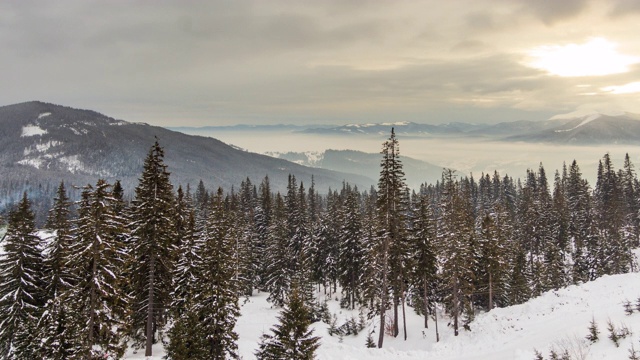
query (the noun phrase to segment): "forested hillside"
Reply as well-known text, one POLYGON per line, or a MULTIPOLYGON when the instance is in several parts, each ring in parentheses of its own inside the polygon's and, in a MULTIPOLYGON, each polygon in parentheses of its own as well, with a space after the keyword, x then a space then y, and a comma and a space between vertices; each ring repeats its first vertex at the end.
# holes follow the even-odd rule
POLYGON ((363 317, 378 324, 362 346, 383 348, 387 337, 402 339, 436 325, 436 336, 446 332, 458 336, 480 312, 522 303, 549 290, 592 281, 604 275, 626 273, 638 268, 631 248, 640 246, 640 184, 628 156, 618 171, 606 153, 601 160, 594 187, 584 180, 576 161, 554 173, 551 182, 542 164, 519 179, 497 173, 481 175, 477 180, 445 169, 441 181, 412 190, 406 187, 399 141, 393 131, 381 148, 379 185, 364 190, 347 183, 321 196, 313 181, 307 188, 293 175, 288 175, 284 191, 274 191, 269 176, 256 183, 247 178, 232 189, 208 188, 202 183, 194 189, 172 185, 164 149, 157 141, 148 152, 130 202, 122 196, 126 191, 120 182, 110 183, 100 179, 82 189, 80 200, 72 205, 65 183, 59 185, 44 229, 36 229, 32 207, 26 193, 9 214, 0 259, 0 358, 121 358, 127 346, 145 348, 145 356, 152 356, 153 344, 164 340, 168 359, 209 359, 238 358, 238 333, 234 330, 243 298, 251 298, 258 291, 268 293, 268 302, 282 310, 278 322, 254 348, 257 359, 310 359, 321 344, 309 325, 323 320, 338 334, 363 330, 359 323, 335 324, 326 306, 313 295, 318 291, 340 298, 344 309, 362 309, 363 317), (424 316, 424 325, 407 327, 407 310, 424 316), (436 308, 446 312, 446 318, 433 317, 436 308))

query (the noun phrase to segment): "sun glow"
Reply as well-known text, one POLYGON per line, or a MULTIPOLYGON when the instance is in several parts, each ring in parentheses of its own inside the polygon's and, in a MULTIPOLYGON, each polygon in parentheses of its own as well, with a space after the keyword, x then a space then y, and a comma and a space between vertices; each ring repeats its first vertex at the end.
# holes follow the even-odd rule
POLYGON ((640 82, 633 82, 624 85, 618 86, 610 86, 602 88, 603 91, 609 92, 613 94, 624 94, 639 93, 640 91, 640 82))
POLYGON ((599 76, 629 72, 629 66, 640 62, 640 58, 619 53, 617 50, 617 44, 610 41, 604 38, 595 38, 583 44, 553 45, 536 47, 527 54, 534 59, 528 64, 533 67, 544 70, 551 74, 566 77, 593 76, 599 76))

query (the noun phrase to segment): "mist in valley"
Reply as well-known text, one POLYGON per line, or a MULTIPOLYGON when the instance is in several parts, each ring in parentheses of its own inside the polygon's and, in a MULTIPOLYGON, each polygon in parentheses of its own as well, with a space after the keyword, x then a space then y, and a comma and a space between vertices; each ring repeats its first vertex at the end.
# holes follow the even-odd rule
MULTIPOLYGON (((405 137, 398 135, 401 156, 409 157, 443 167, 455 169, 460 176, 472 174, 476 179, 483 173, 491 173, 497 171, 503 177, 506 173, 514 178, 524 178, 527 169, 537 170, 541 162, 551 182, 556 169, 562 171, 563 162, 569 166, 574 159, 578 162, 584 178, 588 180, 591 186, 595 185, 598 163, 605 153, 609 153, 616 168, 622 167, 624 157, 627 152, 636 167, 640 162, 640 146, 632 145, 564 145, 539 143, 498 141, 485 138, 461 137, 432 138, 424 137, 405 137)), ((321 152, 328 149, 339 150, 355 150, 370 153, 379 153, 388 135, 326 135, 289 132, 244 131, 227 131, 197 132, 198 135, 209 136, 251 152, 261 153, 312 152, 321 152)), ((425 179, 427 183, 434 179, 425 179)), ((418 186, 410 183, 412 187, 418 186)))

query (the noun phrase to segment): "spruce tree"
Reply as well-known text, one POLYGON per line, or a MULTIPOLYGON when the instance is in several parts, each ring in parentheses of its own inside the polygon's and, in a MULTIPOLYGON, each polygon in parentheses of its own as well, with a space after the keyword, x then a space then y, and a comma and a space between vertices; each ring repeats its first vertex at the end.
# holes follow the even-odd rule
POLYGON ((342 191, 345 193, 342 211, 343 216, 343 220, 340 233, 340 251, 338 263, 339 281, 346 300, 344 303, 348 309, 355 309, 355 303, 360 300, 363 271, 362 270, 364 259, 364 247, 362 241, 362 229, 358 199, 357 188, 351 189, 346 183, 342 191))
POLYGON ((112 354, 118 357, 123 355, 126 346, 125 335, 127 328, 126 319, 129 297, 122 289, 124 280, 122 276, 124 262, 123 257, 124 246, 118 234, 121 230, 122 219, 113 211, 111 187, 106 181, 99 179, 94 188, 89 185, 84 188, 78 206, 78 216, 74 230, 74 242, 70 252, 74 254, 69 264, 77 280, 69 295, 69 301, 72 305, 73 322, 80 325, 78 338, 82 345, 80 354, 84 358, 92 358, 112 354))
POLYGON ((45 297, 46 301, 43 315, 39 322, 41 353, 44 358, 51 359, 67 359, 79 355, 81 345, 78 339, 78 324, 73 323, 72 310, 69 300, 72 288, 77 284, 77 278, 68 264, 72 261, 74 254, 70 252, 74 240, 72 236, 72 226, 70 216, 70 209, 71 203, 69 199, 63 181, 58 188, 53 207, 50 211, 46 227, 55 234, 47 245, 45 261, 45 297))
POLYGON ((9 214, 7 231, 3 240, 4 253, 0 257, 0 357, 5 358, 26 359, 38 357, 37 324, 43 310, 44 291, 43 286, 43 257, 40 251, 41 240, 36 233, 34 214, 31 209, 31 205, 25 191, 21 200, 9 214))
POLYGON ((269 234, 266 255, 265 287, 270 292, 268 300, 278 306, 282 306, 285 301, 285 297, 289 287, 292 276, 289 269, 288 236, 286 228, 284 202, 281 195, 278 193, 275 198, 272 213, 271 225, 269 230, 269 234))
POLYGON ((194 279, 190 281, 192 289, 184 300, 181 311, 177 313, 172 326, 168 331, 169 341, 166 349, 169 359, 214 359, 239 358, 236 344, 238 337, 234 330, 236 319, 239 315, 238 295, 233 254, 234 250, 233 237, 229 234, 232 226, 228 211, 225 207, 222 191, 220 188, 216 195, 210 197, 209 217, 202 235, 204 240, 191 266, 194 279))
POLYGON ((313 337, 313 329, 309 330, 311 315, 310 310, 305 304, 303 297, 295 285, 294 285, 290 293, 285 308, 278 317, 279 323, 274 326, 271 330, 272 334, 264 334, 258 350, 255 354, 258 360, 310 360, 315 358, 315 352, 319 346, 319 337, 313 337))
POLYGON ((438 242, 442 249, 442 272, 443 286, 447 289, 444 298, 445 305, 453 320, 454 335, 458 335, 462 315, 471 313, 471 306, 470 297, 474 290, 473 286, 474 276, 473 269, 475 265, 473 259, 473 250, 472 246, 474 233, 473 218, 470 210, 468 194, 460 189, 460 184, 453 180, 453 170, 445 170, 443 174, 444 191, 441 202, 441 212, 438 224, 438 242))
POLYGON ((134 339, 140 342, 145 339, 145 356, 152 356, 152 346, 156 339, 156 333, 161 330, 166 321, 166 310, 170 302, 171 276, 174 259, 174 247, 176 234, 175 219, 175 200, 172 187, 164 160, 164 150, 156 140, 145 160, 143 169, 131 208, 131 238, 133 259, 131 272, 132 276, 132 295, 134 302, 132 330, 134 339))
POLYGON ((394 318, 394 336, 398 336, 398 306, 401 299, 404 307, 404 283, 406 279, 407 241, 406 225, 407 197, 402 163, 400 159, 398 140, 392 127, 390 138, 383 144, 380 176, 378 184, 377 199, 377 235, 377 241, 371 249, 373 253, 373 273, 369 274, 378 280, 376 286, 379 288, 375 291, 378 304, 378 312, 380 316, 378 347, 382 347, 384 338, 385 314, 390 302, 393 302, 394 318))
POLYGON ((411 246, 412 266, 411 279, 414 308, 418 314, 424 315, 424 327, 428 329, 428 320, 430 313, 430 308, 431 296, 434 292, 437 278, 438 261, 435 244, 437 235, 436 222, 430 202, 430 197, 426 194, 420 194, 418 198, 414 211, 412 231, 410 236, 411 246))

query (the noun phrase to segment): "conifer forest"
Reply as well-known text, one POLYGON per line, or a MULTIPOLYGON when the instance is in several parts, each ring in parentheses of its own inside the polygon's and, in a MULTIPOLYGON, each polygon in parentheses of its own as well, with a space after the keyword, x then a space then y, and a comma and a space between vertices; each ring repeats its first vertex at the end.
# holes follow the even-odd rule
POLYGON ((248 178, 233 189, 207 189, 202 183, 175 187, 170 180, 170 170, 164 163, 164 148, 157 142, 151 146, 136 188, 129 197, 119 182, 111 184, 100 179, 83 187, 78 201, 69 200, 67 184, 61 182, 44 226, 38 229, 27 193, 8 215, 0 259, 0 359, 120 359, 131 345, 151 356, 153 343, 163 342, 167 359, 239 359, 235 327, 243 299, 265 291, 271 304, 281 310, 278 323, 265 333, 253 354, 259 359, 312 359, 321 342, 308 325, 318 321, 332 322, 325 304, 317 300, 316 293, 335 294, 344 309, 363 309, 368 320, 376 323, 378 331, 361 346, 384 348, 386 337, 403 337, 423 330, 406 326, 405 315, 410 310, 424 317, 424 327, 434 326, 441 332, 462 332, 479 312, 522 303, 547 291, 594 280, 602 276, 633 271, 638 268, 631 250, 640 245, 640 183, 628 155, 618 170, 606 153, 600 161, 595 185, 587 182, 575 160, 549 176, 542 164, 517 178, 495 172, 474 178, 445 168, 440 181, 410 190, 405 183, 399 142, 393 130, 381 149, 379 182, 374 188, 360 189, 345 182, 340 189, 316 189, 314 182, 305 184, 290 174, 286 193, 273 193, 268 176, 255 184, 248 178), (441 308, 447 318, 433 315, 441 308))

